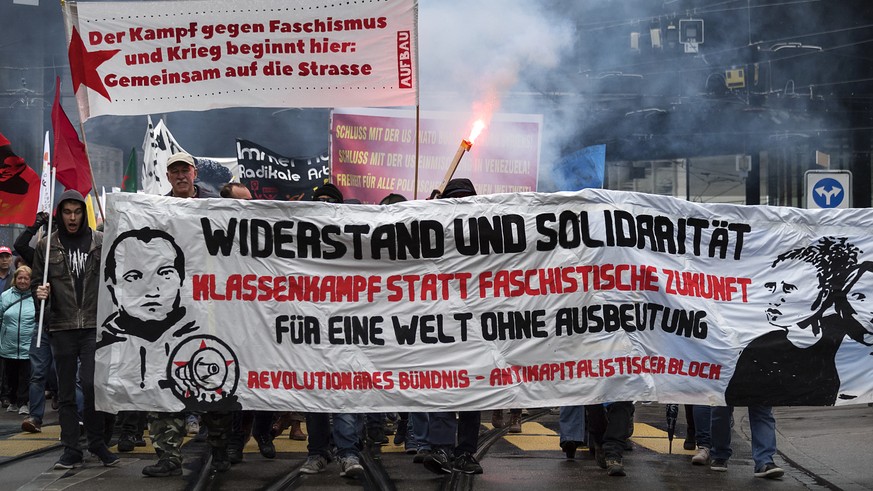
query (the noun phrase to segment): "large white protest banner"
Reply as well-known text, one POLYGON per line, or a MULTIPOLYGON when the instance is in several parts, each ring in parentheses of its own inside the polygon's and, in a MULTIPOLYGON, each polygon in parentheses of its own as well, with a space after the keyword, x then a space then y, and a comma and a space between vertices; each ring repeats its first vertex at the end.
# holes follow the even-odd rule
POLYGON ((411 106, 417 104, 417 2, 413 0, 386 0, 363 2, 252 0, 242 3, 229 0, 199 1, 103 2, 66 2, 65 7, 72 78, 82 120, 105 114, 126 115, 235 107, 411 106))
POLYGON ((103 246, 96 377, 97 403, 100 410, 210 410, 231 409, 374 412, 557 406, 624 400, 707 404, 826 405, 872 402, 873 264, 870 210, 806 210, 757 206, 703 205, 660 196, 586 189, 577 193, 487 195, 456 199, 405 202, 389 206, 209 199, 193 200, 125 193, 109 196, 109 221, 103 246))

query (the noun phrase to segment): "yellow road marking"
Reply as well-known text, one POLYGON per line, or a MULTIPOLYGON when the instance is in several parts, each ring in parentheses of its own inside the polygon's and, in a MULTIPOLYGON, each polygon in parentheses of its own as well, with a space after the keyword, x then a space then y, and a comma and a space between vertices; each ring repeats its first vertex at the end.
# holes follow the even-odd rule
MULTIPOLYGON (((543 451, 554 450, 560 453, 558 433, 536 422, 527 422, 522 424, 522 434, 504 434, 505 441, 524 451, 543 451)), ((0 456, 11 457, 50 446, 58 442, 61 428, 57 425, 43 426, 41 433, 20 433, 0 442, 0 456)), ((668 453, 669 443, 666 432, 645 423, 634 423, 634 436, 630 439, 636 444, 659 453, 668 453)), ((307 441, 290 440, 285 432, 273 441, 277 452, 290 453, 307 453, 307 441)), ((671 453, 693 456, 697 450, 685 450, 682 445, 683 439, 675 436, 671 453)), ((132 451, 124 454, 154 454, 154 449, 147 434, 145 438, 147 445, 143 447, 137 447, 132 451)), ((405 453, 404 445, 388 444, 381 447, 382 453, 405 453)), ((244 449, 244 453, 259 453, 257 443, 251 438, 244 449)), ((492 424, 482 423, 486 428, 493 429, 492 424)), ((185 437, 185 444, 192 439, 185 437)), ((117 447, 113 447, 112 451, 117 451, 117 447)))
POLYGON ((42 440, 20 440, 14 441, 4 440, 0 442, 0 456, 7 457, 13 457, 28 452, 37 450, 55 445, 58 441, 42 440))
MULTIPOLYGON (((554 431, 536 422, 522 423, 522 434, 506 434, 503 439, 524 451, 533 451, 554 450, 560 452, 559 441, 559 435, 554 431)), ((668 453, 669 447, 669 440, 666 432, 645 423, 635 423, 633 436, 630 440, 636 444, 659 453, 668 453)), ((674 437, 672 454, 695 455, 695 450, 684 450, 682 438, 674 437)), ((484 426, 490 429, 494 427, 486 422, 484 426)))
POLYGON ((56 442, 60 439, 60 426, 56 425, 42 426, 42 432, 38 433, 33 433, 23 432, 9 437, 8 440, 52 440, 56 442))
MULTIPOLYGON (((644 423, 634 423, 634 435, 631 439, 634 443, 659 453, 667 454, 669 450, 669 440, 666 432, 644 423)), ((683 445, 684 439, 673 436, 672 453, 676 454, 693 456, 697 450, 684 450, 683 445)))

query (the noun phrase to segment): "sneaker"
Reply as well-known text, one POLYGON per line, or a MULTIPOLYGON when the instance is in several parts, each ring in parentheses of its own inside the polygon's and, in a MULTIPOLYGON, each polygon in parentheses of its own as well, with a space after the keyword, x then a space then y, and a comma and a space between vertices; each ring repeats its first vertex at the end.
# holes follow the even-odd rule
POLYGON ((54 465, 54 470, 64 470, 71 469, 82 466, 83 462, 83 458, 81 453, 66 449, 58 460, 54 465))
POLYGON ((134 445, 137 447, 144 447, 148 445, 144 439, 143 435, 139 434, 141 435, 134 435, 133 438, 134 445))
POLYGON ((268 459, 272 459, 276 457, 276 450, 272 440, 268 434, 266 435, 262 435, 254 436, 254 439, 257 443, 259 450, 260 454, 264 457, 268 459))
POLYGON ((403 445, 406 441, 407 430, 408 422, 404 420, 400 420, 396 425, 393 441, 393 445, 403 445))
POLYGON ((727 472, 728 468, 728 464, 726 459, 713 459, 711 464, 710 469, 717 472, 727 472))
POLYGON ((413 463, 421 464, 425 461, 428 456, 432 453, 430 449, 418 449, 415 453, 413 459, 413 463))
POLYGON ((696 454, 692 457, 691 461, 692 465, 707 465, 710 460, 710 449, 705 447, 699 447, 696 454))
POLYGON ((323 456, 319 455, 308 456, 307 460, 300 469, 300 472, 304 474, 317 474, 322 472, 326 469, 328 461, 323 456))
POLYGON ((466 474, 482 474, 483 470, 481 466, 473 455, 469 453, 465 453, 454 459, 452 470, 466 474))
POLYGON ((229 461, 232 465, 237 464, 242 462, 244 458, 242 449, 240 448, 238 444, 228 444, 226 452, 227 452, 227 457, 229 461))
POLYGON ((492 413, 491 423, 494 428, 503 428, 505 424, 503 416, 503 410, 493 410, 492 413))
POLYGON ((777 479, 781 478, 784 474, 784 470, 771 462, 767 464, 762 468, 754 473, 754 477, 757 477, 771 479, 777 479))
POLYGON ((130 452, 134 450, 135 446, 132 436, 126 434, 122 434, 119 438, 117 445, 118 452, 130 452))
POLYGON ((176 463, 168 459, 161 458, 156 464, 146 466, 142 471, 143 474, 150 477, 165 477, 182 475, 182 468, 180 463, 176 463))
POLYGON ((452 459, 444 449, 435 449, 423 461, 424 467, 436 474, 452 474, 452 459))
POLYGON ((8 406, 7 407, 7 412, 9 412, 14 413, 19 411, 19 406, 13 403, 8 406))
POLYGON ((29 415, 29 409, 28 405, 23 405, 19 407, 18 414, 20 415, 29 415))
POLYGON ((28 417, 22 422, 21 427, 22 431, 30 433, 41 433, 41 422, 31 417, 28 417))
POLYGON ((380 425, 381 426, 376 426, 370 427, 366 429, 366 441, 373 445, 384 445, 389 443, 384 427, 380 425))
POLYGON ((103 446, 95 450, 90 450, 91 454, 97 457, 102 463, 106 467, 110 467, 118 465, 120 463, 120 459, 116 455, 109 451, 107 447, 103 446))
POLYGON ((211 468, 218 472, 225 472, 230 469, 231 465, 230 461, 227 457, 227 448, 213 447, 211 453, 212 457, 211 468))
POLYGON ((616 477, 627 476, 623 466, 621 459, 610 459, 606 461, 607 467, 607 472, 608 476, 612 476, 616 477))
POLYGON ((608 466, 605 453, 601 445, 595 445, 595 460, 598 466, 603 469, 607 469, 608 466))
POLYGON ((520 418, 511 418, 509 425, 508 433, 519 434, 523 432, 522 428, 522 424, 520 418))
POLYGON ((397 420, 391 418, 398 418, 397 413, 393 413, 387 417, 384 422, 384 429, 386 435, 395 435, 398 427, 397 420))
POLYGON ((362 476, 364 472, 364 469, 356 455, 350 455, 338 458, 341 470, 339 475, 342 477, 354 478, 358 478, 362 476))
POLYGON ((188 435, 198 435, 200 431, 200 422, 198 416, 192 415, 187 418, 186 424, 186 431, 188 435))

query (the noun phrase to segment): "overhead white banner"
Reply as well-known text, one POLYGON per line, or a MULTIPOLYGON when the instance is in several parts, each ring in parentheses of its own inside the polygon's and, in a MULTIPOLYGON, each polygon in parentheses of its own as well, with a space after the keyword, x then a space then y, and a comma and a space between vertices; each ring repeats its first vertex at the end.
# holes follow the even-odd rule
POLYGON ((487 195, 461 199, 405 202, 388 206, 271 201, 191 200, 126 193, 110 194, 102 265, 96 377, 97 405, 100 410, 213 410, 230 409, 376 412, 559 406, 622 400, 707 404, 827 405, 872 402, 873 272, 870 210, 807 210, 758 206, 702 205, 660 196, 588 189, 577 193, 487 195))
POLYGON ((417 104, 417 2, 413 0, 384 0, 360 2, 253 0, 244 3, 228 0, 199 1, 103 2, 67 2, 64 6, 74 91, 77 95, 82 120, 105 114, 126 115, 235 107, 332 107, 355 106, 411 106, 417 104))

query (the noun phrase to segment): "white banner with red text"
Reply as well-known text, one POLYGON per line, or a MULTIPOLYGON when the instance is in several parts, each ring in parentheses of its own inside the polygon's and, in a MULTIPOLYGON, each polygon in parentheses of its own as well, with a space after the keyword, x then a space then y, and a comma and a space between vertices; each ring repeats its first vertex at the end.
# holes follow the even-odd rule
POLYGON ((414 106, 417 102, 417 2, 413 0, 384 0, 340 3, 321 0, 301 0, 291 3, 278 0, 253 0, 242 3, 226 0, 184 1, 110 2, 67 2, 64 8, 73 85, 82 120, 105 114, 126 115, 235 107, 332 107, 355 106, 414 106))
POLYGON ((585 190, 575 193, 526 193, 487 195, 458 199, 409 201, 387 206, 302 202, 187 199, 124 193, 110 194, 102 255, 96 377, 97 405, 100 410, 275 410, 372 412, 547 407, 627 400, 704 404, 838 405, 873 401, 873 305, 873 282, 871 220, 870 210, 821 210, 691 203, 667 197, 605 190, 585 190))

